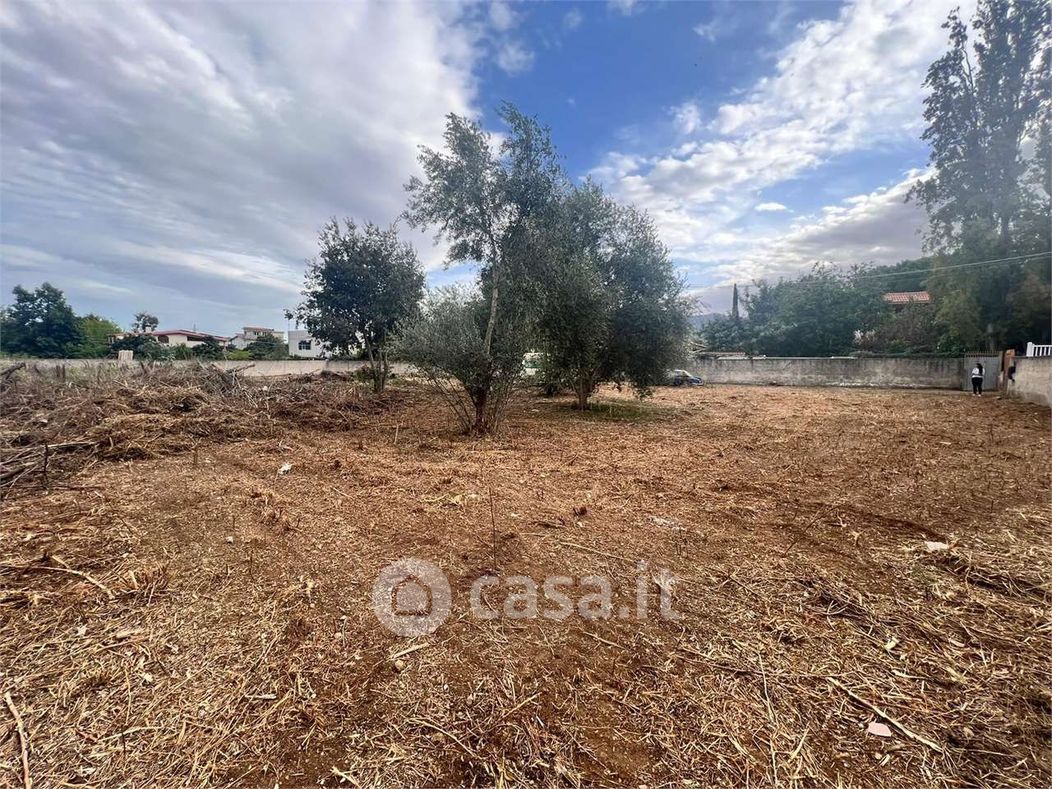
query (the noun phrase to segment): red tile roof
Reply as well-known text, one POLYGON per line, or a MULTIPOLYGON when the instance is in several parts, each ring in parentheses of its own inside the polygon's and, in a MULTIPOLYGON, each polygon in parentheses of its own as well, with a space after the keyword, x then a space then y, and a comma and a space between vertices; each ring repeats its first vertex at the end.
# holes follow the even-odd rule
POLYGON ((911 292, 891 292, 883 294, 883 299, 887 302, 891 304, 921 303, 926 304, 931 302, 930 294, 926 291, 913 291, 911 292))
POLYGON ((230 339, 230 337, 191 330, 181 329, 173 329, 169 330, 160 330, 147 333, 154 336, 185 335, 188 339, 197 340, 205 340, 209 338, 213 338, 218 341, 225 341, 230 339))

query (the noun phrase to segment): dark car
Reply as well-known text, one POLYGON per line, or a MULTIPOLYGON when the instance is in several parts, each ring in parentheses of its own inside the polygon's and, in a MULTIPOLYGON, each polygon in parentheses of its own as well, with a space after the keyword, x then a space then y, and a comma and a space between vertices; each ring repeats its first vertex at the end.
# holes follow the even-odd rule
POLYGON ((673 386, 699 386, 703 384, 701 379, 685 370, 680 369, 670 370, 669 377, 669 383, 673 386))

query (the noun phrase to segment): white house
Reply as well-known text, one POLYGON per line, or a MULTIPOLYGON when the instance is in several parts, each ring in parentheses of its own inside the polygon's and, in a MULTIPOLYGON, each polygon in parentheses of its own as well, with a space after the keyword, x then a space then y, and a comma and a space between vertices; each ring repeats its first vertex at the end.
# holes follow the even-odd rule
POLYGON ((180 329, 158 330, 143 332, 124 332, 110 336, 111 342, 130 336, 141 334, 151 337, 161 345, 170 347, 179 346, 196 347, 211 339, 224 346, 230 341, 230 337, 192 330, 180 329))
POLYGON ((315 359, 326 358, 328 354, 323 342, 310 336, 309 332, 305 330, 289 330, 288 335, 288 355, 294 357, 315 359))
POLYGON ((265 336, 269 336, 281 339, 281 334, 276 329, 261 327, 244 326, 241 332, 237 334, 231 339, 230 344, 239 350, 244 349, 253 342, 265 336))

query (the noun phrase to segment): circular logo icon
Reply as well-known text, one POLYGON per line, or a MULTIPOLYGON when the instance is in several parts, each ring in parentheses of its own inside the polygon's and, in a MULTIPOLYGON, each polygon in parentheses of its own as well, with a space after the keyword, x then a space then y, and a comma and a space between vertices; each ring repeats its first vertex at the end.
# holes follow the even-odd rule
POLYGON ((434 632, 449 616, 451 605, 451 588, 445 575, 436 565, 421 559, 405 558, 388 565, 381 570, 373 586, 373 609, 380 623, 393 633, 405 637, 425 635, 434 632))

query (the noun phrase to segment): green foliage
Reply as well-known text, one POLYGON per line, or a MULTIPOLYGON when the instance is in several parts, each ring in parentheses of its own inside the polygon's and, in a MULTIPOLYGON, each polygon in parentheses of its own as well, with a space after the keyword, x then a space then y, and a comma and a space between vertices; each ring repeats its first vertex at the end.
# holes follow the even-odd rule
POLYGON ((93 313, 76 318, 81 338, 70 355, 76 358, 102 358, 108 354, 110 346, 110 338, 122 331, 115 322, 99 317, 93 313))
POLYGON ((972 22, 974 41, 957 11, 952 12, 944 26, 949 32, 949 51, 930 65, 925 84, 930 92, 925 101, 924 119, 928 124, 922 137, 931 144, 930 162, 934 174, 920 181, 911 193, 927 208, 931 222, 930 241, 935 248, 953 248, 961 243, 963 235, 976 228, 1007 245, 1023 204, 1022 181, 1025 166, 1020 152, 1025 134, 1034 132, 1043 107, 1047 113, 1049 60, 1049 4, 1024 0, 981 0, 972 22))
POLYGON ((913 302, 902 306, 898 312, 888 306, 883 317, 872 331, 863 335, 859 342, 859 347, 863 350, 879 354, 930 354, 939 351, 941 332, 936 320, 936 310, 929 304, 913 302))
POLYGON ((160 322, 157 317, 144 311, 137 312, 131 325, 132 332, 145 333, 156 330, 160 322))
POLYGON ((59 289, 46 282, 32 292, 18 285, 12 291, 15 298, 13 304, 4 309, 0 318, 0 345, 4 352, 42 358, 61 358, 75 353, 83 338, 80 327, 72 309, 59 289))
POLYGON ((389 375, 389 340, 396 326, 414 312, 423 294, 424 276, 413 246, 399 240, 394 226, 384 229, 369 222, 360 229, 350 220, 346 220, 343 227, 333 218, 319 234, 320 254, 307 270, 303 299, 295 314, 297 320, 304 322, 311 335, 325 342, 336 354, 349 355, 363 346, 370 362, 375 392, 382 392, 389 375))
POLYGON ((195 346, 190 349, 193 358, 208 360, 216 360, 224 358, 224 350, 221 344, 213 337, 208 337, 206 340, 195 346))
MULTIPOLYGON (((246 358, 254 360, 281 360, 287 358, 287 345, 276 336, 272 334, 262 334, 256 339, 247 345, 244 350, 247 354, 246 358)), ((236 358, 228 351, 227 358, 236 358)))
POLYGON ((699 355, 706 353, 736 351, 742 351, 750 347, 745 320, 740 317, 735 317, 733 312, 729 315, 721 315, 712 319, 703 326, 698 333, 700 342, 699 355))
POLYGON ((773 356, 825 356, 846 354, 853 350, 856 332, 865 332, 874 327, 884 309, 879 295, 856 285, 852 275, 840 273, 827 266, 816 265, 810 273, 795 280, 780 280, 774 285, 761 280, 744 298, 748 314, 747 344, 750 351, 773 356))
POLYGON ((518 330, 525 324, 521 321, 502 321, 491 339, 490 348, 486 348, 486 329, 489 319, 488 302, 478 291, 460 287, 448 287, 430 291, 419 312, 402 325, 395 348, 399 357, 415 366, 442 395, 453 410, 465 431, 482 434, 496 429, 521 371, 529 339, 528 334, 518 330))
POLYGON ((664 379, 667 369, 679 359, 687 333, 686 305, 680 297, 682 288, 649 217, 632 209, 621 207, 605 196, 597 186, 589 183, 568 193, 547 232, 539 236, 535 245, 545 264, 537 329, 539 342, 549 366, 559 371, 561 379, 571 382, 581 409, 587 408, 590 396, 603 381, 631 384, 641 396, 664 379))
POLYGON ((173 349, 162 345, 151 335, 137 334, 132 334, 115 341, 110 345, 109 356, 115 358, 120 350, 131 350, 136 358, 151 360, 164 360, 173 358, 173 349))
MULTIPOLYGON (((567 184, 547 128, 505 103, 498 114, 509 129, 496 154, 488 134, 474 121, 451 114, 447 117, 444 151, 423 148, 419 159, 425 178, 412 178, 406 186, 409 196, 405 215, 411 226, 437 228, 439 237, 449 241, 448 263, 474 262, 479 264, 481 293, 489 307, 482 332, 481 353, 489 362, 472 364, 472 402, 493 404, 503 400, 504 390, 485 393, 477 387, 500 386, 510 393, 510 383, 503 378, 512 369, 521 369, 521 359, 511 368, 502 361, 496 345, 498 336, 522 336, 527 330, 542 280, 538 273, 533 236, 548 220, 567 184)), ((478 420, 472 429, 478 433, 495 428, 503 407, 476 409, 478 420)))
POLYGON ((1052 146, 1049 129, 1050 96, 1048 75, 1052 62, 1049 4, 1027 0, 981 0, 972 21, 973 35, 955 11, 948 19, 949 51, 931 65, 925 85, 931 91, 925 102, 925 140, 931 144, 931 175, 919 182, 909 195, 924 205, 930 218, 929 247, 939 253, 927 285, 936 301, 943 346, 994 349, 1049 338, 1052 273, 1049 264, 1049 228, 1052 215, 1049 180, 1052 175, 1052 146), (952 266, 1034 253, 1045 255, 1028 261, 956 268, 952 266), (1033 157, 1023 158, 1023 141, 1028 137, 1037 140, 1033 157))

